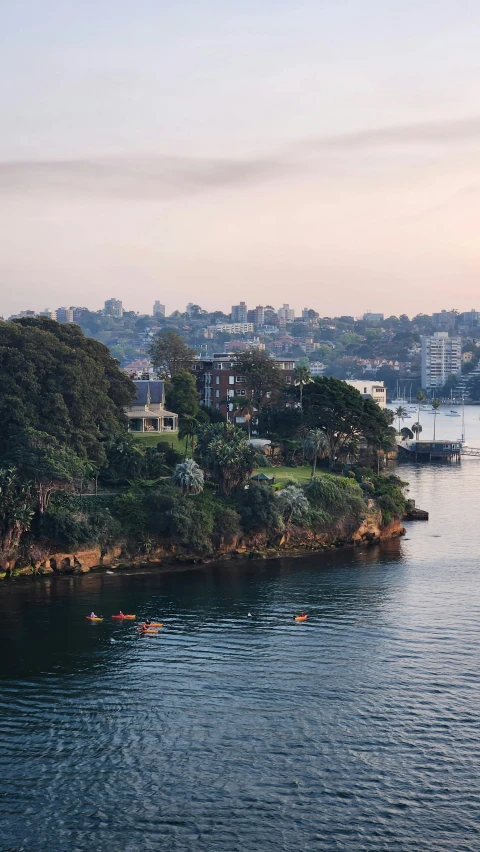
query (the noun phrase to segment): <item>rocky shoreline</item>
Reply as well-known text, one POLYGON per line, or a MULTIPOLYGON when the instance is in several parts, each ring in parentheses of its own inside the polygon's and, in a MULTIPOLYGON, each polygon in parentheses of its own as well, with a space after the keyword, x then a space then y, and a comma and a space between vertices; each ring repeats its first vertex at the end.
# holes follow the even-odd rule
POLYGON ((332 549, 348 547, 370 546, 379 542, 403 536, 406 532, 399 518, 388 524, 383 524, 379 510, 370 512, 357 530, 352 534, 338 527, 327 533, 314 533, 310 530, 295 528, 272 540, 261 534, 247 540, 236 540, 224 541, 221 547, 210 553, 194 553, 178 547, 158 545, 153 547, 149 553, 134 553, 129 550, 127 543, 104 552, 99 547, 95 547, 69 552, 56 552, 39 554, 27 564, 19 564, 20 560, 10 565, 0 575, 0 579, 22 579, 60 575, 78 575, 101 570, 123 570, 134 566, 153 567, 169 570, 179 567, 208 564, 231 559, 269 559, 287 556, 301 556, 332 549))

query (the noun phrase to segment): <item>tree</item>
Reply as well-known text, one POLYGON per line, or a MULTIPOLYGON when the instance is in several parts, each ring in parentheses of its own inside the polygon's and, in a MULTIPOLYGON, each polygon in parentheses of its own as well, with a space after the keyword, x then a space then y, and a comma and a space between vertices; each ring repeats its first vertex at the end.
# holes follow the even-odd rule
POLYGON ((180 441, 185 438, 185 458, 187 457, 188 449, 188 442, 190 438, 192 450, 193 450, 193 444, 196 432, 200 424, 199 420, 193 416, 187 414, 181 417, 179 425, 180 425, 178 436, 180 441))
MULTIPOLYGON (((425 398, 425 394, 421 388, 417 392, 418 411, 417 412, 417 423, 419 426, 420 422, 420 406, 422 402, 423 402, 425 398)), ((414 431, 413 428, 412 426, 412 430, 414 431)))
POLYGON ((186 415, 194 417, 198 414, 199 408, 200 395, 196 388, 196 384, 195 377, 188 370, 180 369, 173 376, 170 380, 166 382, 165 393, 167 409, 176 413, 181 417, 186 415))
POLYGON ((300 393, 300 409, 303 414, 303 387, 310 381, 311 377, 310 372, 307 365, 301 364, 295 370, 295 380, 299 387, 300 393))
POLYGON ((412 433, 418 438, 420 434, 423 430, 423 428, 419 422, 412 424, 412 433))
POLYGON ((20 480, 15 466, 0 467, 0 550, 2 567, 5 567, 5 561, 18 546, 22 535, 29 527, 34 513, 33 508, 33 500, 30 485, 20 480))
POLYGON ((285 523, 289 523, 292 521, 300 521, 307 516, 309 508, 308 500, 302 489, 293 484, 287 486, 277 493, 277 497, 285 523))
POLYGON ((216 484, 221 494, 228 495, 233 491, 242 487, 253 471, 257 454, 252 447, 248 444, 244 431, 227 422, 224 424, 213 424, 200 427, 197 434, 198 440, 194 455, 196 460, 216 484))
POLYGON ((204 476, 203 472, 197 463, 192 459, 186 459, 185 461, 177 465, 172 476, 172 480, 174 484, 181 488, 183 494, 198 494, 202 492, 204 487, 204 476))
POLYGON ((322 429, 328 440, 329 468, 333 469, 336 460, 353 452, 361 436, 370 445, 388 432, 389 426, 384 414, 376 402, 368 398, 364 399, 356 389, 341 380, 331 377, 322 377, 313 379, 304 389, 304 420, 309 427, 322 429))
POLYGON ((196 356, 196 352, 186 344, 182 337, 175 331, 171 329, 163 329, 157 334, 148 350, 153 366, 160 377, 167 378, 173 378, 179 370, 186 371, 191 367, 196 356))
POLYGON ((105 463, 105 442, 127 428, 124 407, 130 405, 135 396, 135 387, 132 381, 122 373, 106 347, 96 341, 87 339, 77 326, 62 325, 46 318, 0 323, 0 455, 4 452, 7 441, 24 429, 30 428, 52 435, 61 445, 68 446, 78 457, 95 462, 98 468, 105 463))
POLYGON ((254 399, 239 398, 240 402, 240 413, 242 417, 243 417, 247 424, 248 439, 250 440, 251 436, 251 423, 255 413, 254 399))
POLYGON ((275 360, 263 351, 256 349, 251 349, 238 355, 235 365, 236 373, 245 377, 246 387, 258 408, 261 408, 275 400, 284 384, 282 372, 275 360))
POLYGON ((311 461, 311 478, 313 479, 315 475, 317 460, 319 458, 324 458, 328 453, 329 446, 327 436, 322 430, 317 428, 308 432, 303 442, 303 449, 305 458, 311 461))
POLYGON ((400 434, 401 425, 403 422, 408 412, 407 411, 403 406, 400 406, 395 410, 394 415, 396 419, 397 419, 399 428, 398 429, 398 433, 400 434))
POLYGON ((24 482, 32 482, 37 501, 37 509, 41 515, 47 510, 51 495, 54 491, 65 490, 72 486, 73 481, 81 478, 87 474, 88 466, 85 461, 81 459, 70 449, 60 444, 54 437, 42 432, 27 428, 13 437, 7 444, 4 460, 16 467, 18 474, 24 482))
POLYGON ((440 406, 440 401, 438 398, 434 398, 432 402, 432 406, 434 410, 434 422, 433 437, 433 441, 435 441, 436 435, 436 421, 437 411, 440 406))

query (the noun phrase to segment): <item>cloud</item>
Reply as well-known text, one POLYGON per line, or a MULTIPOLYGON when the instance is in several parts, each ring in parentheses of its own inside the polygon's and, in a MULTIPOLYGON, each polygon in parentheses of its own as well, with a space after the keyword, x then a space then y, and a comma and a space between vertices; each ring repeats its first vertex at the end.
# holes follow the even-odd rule
POLYGON ((320 169, 318 157, 313 163, 312 155, 344 156, 352 152, 371 152, 373 158, 377 150, 397 156, 399 147, 407 150, 411 146, 453 145, 480 141, 480 116, 463 119, 382 127, 300 141, 279 153, 264 157, 247 159, 174 157, 143 155, 83 158, 66 160, 8 161, 0 162, 0 194, 35 194, 41 192, 57 194, 110 197, 128 199, 166 199, 248 184, 320 169))

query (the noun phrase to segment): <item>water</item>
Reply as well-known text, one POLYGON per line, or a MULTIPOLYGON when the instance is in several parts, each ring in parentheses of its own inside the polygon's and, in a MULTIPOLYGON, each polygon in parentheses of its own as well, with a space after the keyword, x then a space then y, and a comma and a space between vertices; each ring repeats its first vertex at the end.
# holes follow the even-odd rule
MULTIPOLYGON (((401 852, 480 850, 479 722, 480 602, 477 495, 480 484, 480 460, 467 459, 461 465, 401 466, 419 506, 431 510, 430 522, 409 525, 406 538, 377 547, 260 563, 234 563, 168 574, 91 575, 9 585, 1 589, 0 798, 0 850, 35 852, 77 850, 235 852, 239 850, 371 850, 401 852), (84 615, 93 609, 108 616, 120 608, 166 622, 159 636, 137 637, 133 625, 87 623, 84 615), (306 608, 311 616, 305 624, 294 624, 293 615, 306 608)), ((467 439, 480 447, 479 409, 467 409, 467 439)), ((447 417, 439 428, 452 438, 459 429, 446 428, 447 417)))

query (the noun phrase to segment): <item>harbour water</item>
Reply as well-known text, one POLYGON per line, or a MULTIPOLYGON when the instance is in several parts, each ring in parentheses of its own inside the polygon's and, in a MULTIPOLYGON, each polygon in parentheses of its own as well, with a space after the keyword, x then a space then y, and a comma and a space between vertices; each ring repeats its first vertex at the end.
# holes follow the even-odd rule
MULTIPOLYGON (((307 558, 231 563, 170 573, 128 571, 120 575, 95 574, 5 585, 0 591, 0 851, 5 852, 69 852, 73 850, 236 852, 240 850, 371 850, 377 852, 471 852, 480 848, 480 650, 480 540, 478 505, 480 458, 460 463, 398 467, 418 505, 430 511, 430 522, 409 524, 405 538, 372 548, 329 552, 307 558), (159 636, 138 636, 133 625, 114 623, 109 616, 120 609, 165 622, 159 636), (84 616, 93 609, 107 618, 103 623, 89 624, 84 616), (303 609, 310 614, 307 623, 297 625, 292 617, 303 609)), ((480 447, 480 410, 466 408, 468 442, 480 447)), ((459 437, 458 420, 437 416, 438 437, 459 437)), ((425 438, 433 415, 421 415, 425 438)))

